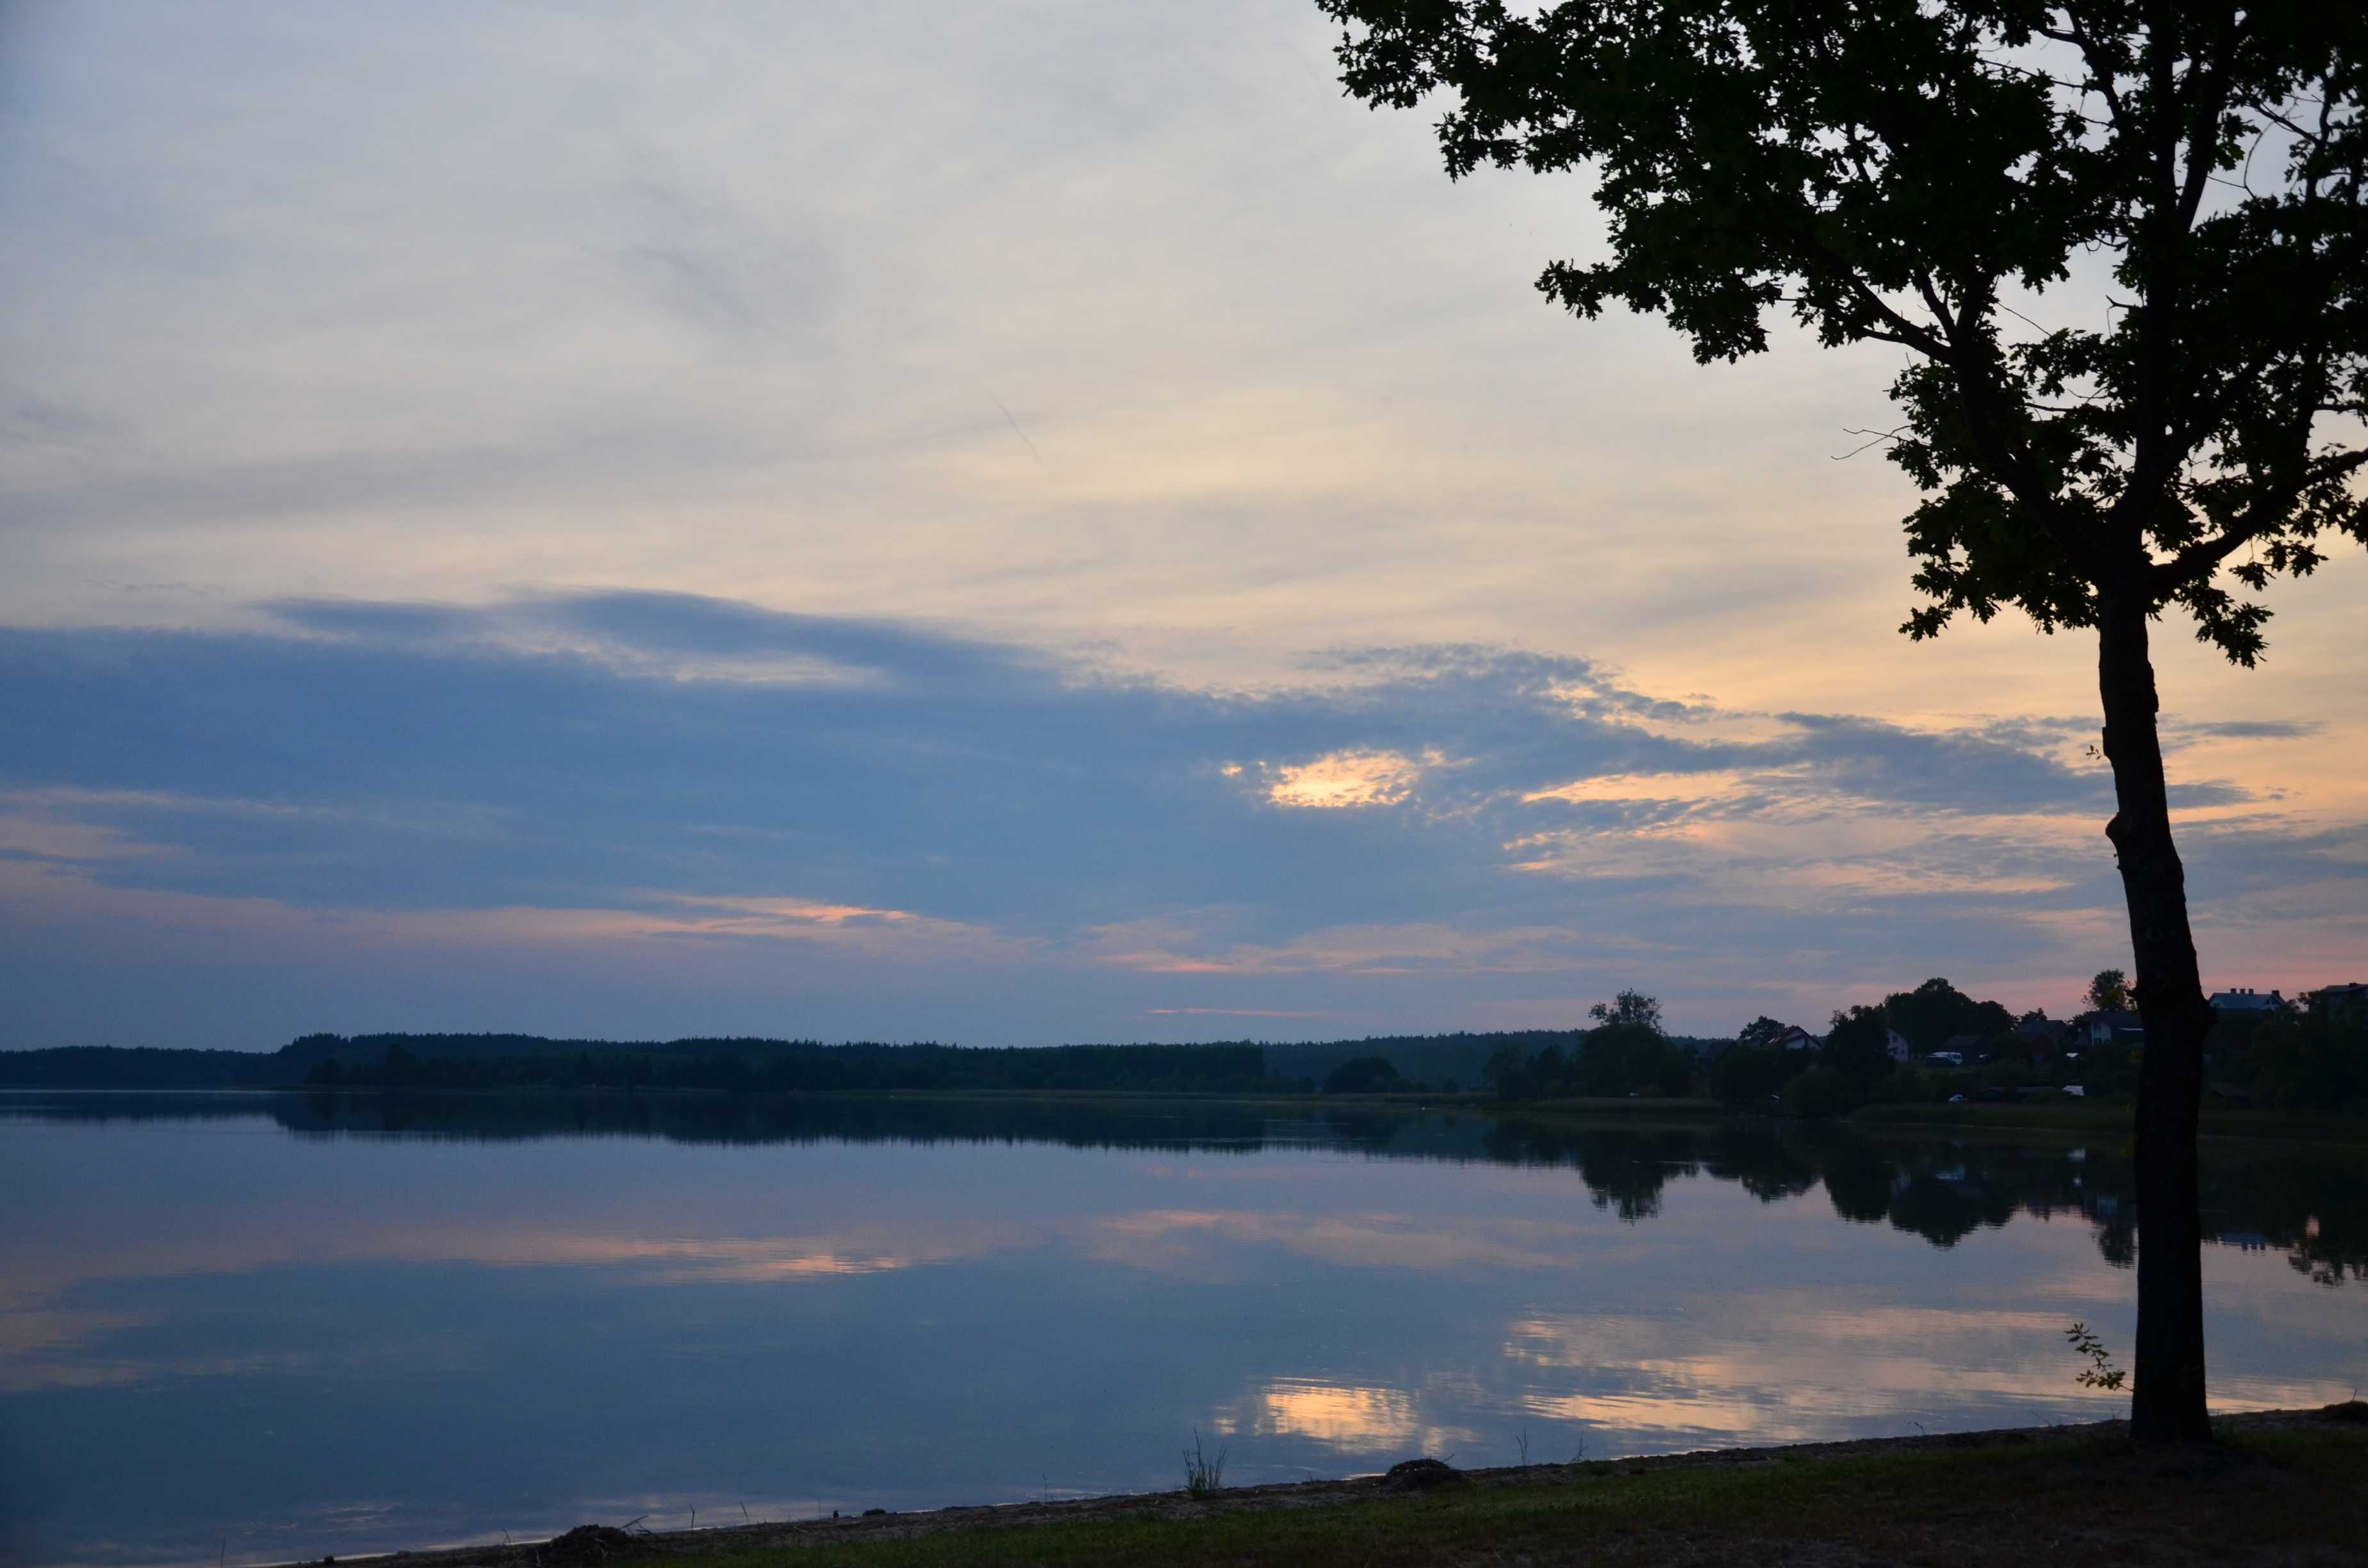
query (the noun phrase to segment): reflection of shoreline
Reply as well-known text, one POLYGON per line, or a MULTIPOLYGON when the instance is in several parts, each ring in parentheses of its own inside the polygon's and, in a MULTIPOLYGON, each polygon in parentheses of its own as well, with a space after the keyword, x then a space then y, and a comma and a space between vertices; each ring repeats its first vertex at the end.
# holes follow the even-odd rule
MULTIPOLYGON (((389 1088, 382 1085, 142 1087, 0 1085, 0 1126, 10 1120, 176 1120, 260 1114, 279 1099, 381 1101, 407 1107, 476 1101, 530 1109, 539 1104, 633 1107, 720 1105, 962 1105, 1167 1114, 1192 1110, 1281 1112, 1292 1118, 1408 1118, 1443 1111, 1551 1123, 1694 1126, 1735 1119, 1815 1126, 1737 1112, 1713 1100, 1622 1097, 1501 1102, 1475 1093, 1326 1096, 1125 1089, 841 1089, 785 1092, 676 1086, 510 1086, 389 1088)), ((1837 1124, 1873 1136, 1931 1136, 1964 1142, 2120 1142, 2130 1137, 2129 1106, 2106 1102, 2067 1102, 2050 1106, 1884 1104, 1862 1107, 1837 1124)), ((2314 1117, 2205 1106, 2198 1134, 2206 1148, 2283 1151, 2301 1143, 2351 1149, 2368 1159, 2368 1118, 2314 1117)), ((538 1130, 492 1118, 471 1119, 498 1128, 482 1136, 510 1138, 574 1134, 572 1126, 538 1130)))
MULTIPOLYGON (((481 1494, 411 1471, 395 1517, 320 1543, 313 1558, 400 1540, 472 1540, 423 1521, 458 1494, 497 1524, 628 1518, 658 1504, 657 1528, 734 1510, 693 1492, 753 1451, 800 1484, 820 1466, 863 1502, 906 1508, 1033 1491, 1034 1471, 1128 1492, 1168 1477, 1167 1428, 1197 1428, 1250 1480, 1372 1470, 1416 1452, 1507 1461, 1517 1437, 1542 1458, 1882 1432, 2071 1419, 2101 1410, 2060 1365, 2062 1323, 2083 1316, 2125 1345, 2128 1278, 2105 1267, 2079 1211, 1985 1233, 1951 1255, 1855 1216, 1973 1218, 2112 1182, 2111 1152, 1866 1138, 1843 1128, 1508 1121, 1473 1114, 1251 1119, 1249 1132, 1178 1153, 1174 1140, 1234 1125, 1123 1113, 1058 1131, 1148 1153, 1075 1153, 1040 1142, 1009 1105, 887 1105, 925 1121, 772 1119, 576 1139, 566 1101, 535 1111, 536 1147, 468 1135, 485 1102, 414 1102, 406 1130, 294 1132, 249 1103, 236 1121, 0 1130, 0 1149, 63 1201, 22 1206, 0 1231, 0 1331, 23 1336, 0 1365, 10 1413, 80 1409, 174 1433, 202 1421, 226 1437, 214 1492, 227 1518, 370 1493, 388 1470, 305 1471, 354 1410, 395 1449, 496 1477, 481 1494), (600 1513, 569 1503, 577 1476, 633 1506, 600 1513), (479 1408, 535 1412, 531 1421, 463 1437, 479 1408), (609 1430, 608 1410, 659 1412, 646 1433, 609 1430), (522 1462, 529 1453, 565 1462, 557 1484, 522 1462), (245 1452, 288 1467, 245 1479, 245 1452), (945 1148, 898 1144, 916 1126, 945 1148)), ((2293 1404, 2295 1383, 2354 1369, 2358 1296, 2328 1296, 2270 1256, 2212 1249, 2205 1261, 2228 1401, 2293 1404)), ((44 1487, 101 1518, 100 1483, 57 1474, 44 1487)))
MULTIPOLYGON (((2125 1267, 2135 1258, 2136 1218, 2131 1163, 2119 1147, 1985 1127, 1969 1135, 1918 1124, 1537 1115, 1504 1116, 1460 1108, 1171 1096, 883 1095, 731 1096, 707 1092, 322 1091, 101 1092, 30 1091, 0 1095, 0 1120, 95 1123, 266 1119, 300 1140, 396 1139, 486 1143, 609 1137, 720 1145, 1040 1143, 1082 1151, 1247 1155, 1269 1150, 1326 1150, 1374 1158, 1575 1170, 1595 1206, 1632 1223, 1653 1219, 1671 1179, 1702 1177, 1737 1184, 1765 1203, 1804 1195, 1821 1185, 1840 1219, 1907 1231, 1943 1248, 2020 1216, 2087 1221, 2108 1262, 2125 1267)), ((2203 1204, 2207 1241, 2285 1252, 2294 1267, 2328 1285, 2368 1278, 2368 1152, 2207 1146, 2203 1204)))

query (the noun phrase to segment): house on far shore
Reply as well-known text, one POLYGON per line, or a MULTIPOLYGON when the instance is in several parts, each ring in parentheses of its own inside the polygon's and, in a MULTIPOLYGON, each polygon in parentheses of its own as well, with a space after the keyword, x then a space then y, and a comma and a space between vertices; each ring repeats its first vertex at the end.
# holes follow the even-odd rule
POLYGON ((2064 1022, 2049 1019, 2042 1013, 2035 1012, 2017 1020, 2014 1031, 2017 1039, 2028 1049, 2036 1050, 2043 1045, 2050 1051, 2063 1047, 2071 1032, 2071 1026, 2064 1022))
POLYGON ((2123 1041, 2135 1044, 2144 1044, 2144 1025, 2138 1015, 2123 1010, 2101 1010, 2084 1015, 2074 1023, 2089 1044, 2095 1045, 2123 1041))
POLYGON ((2315 1017, 2340 1023, 2357 1023, 2368 1020, 2368 983, 2351 983, 2326 986, 2302 995, 2315 1017))
POLYGON ((2287 1004, 2275 989, 2264 994, 2249 988, 2237 988, 2213 994, 2208 999, 2209 1005, 2226 1017, 2257 1021, 2284 1010, 2287 1004))
POLYGON ((2027 1018, 2018 1022, 2015 1028, 2015 1041, 2023 1056, 2032 1062, 2043 1062, 2061 1053, 2076 1057, 2089 1040, 2088 1033, 2071 1023, 2036 1018, 2027 1018))
POLYGON ((1983 1055, 1984 1037, 1974 1033, 1961 1033, 1950 1037, 1934 1055, 1948 1055, 1962 1062, 1979 1060, 1983 1055))
POLYGON ((1815 1051, 1822 1048, 1824 1042, 1821 1038, 1811 1034, 1800 1026, 1794 1025, 1788 1028, 1771 1042, 1775 1048, 1791 1051, 1815 1051))
POLYGON ((1914 1053, 1907 1040, 1896 1029, 1886 1028, 1887 1048, 1890 1060, 1896 1063, 1910 1063, 1914 1058, 1914 1053))

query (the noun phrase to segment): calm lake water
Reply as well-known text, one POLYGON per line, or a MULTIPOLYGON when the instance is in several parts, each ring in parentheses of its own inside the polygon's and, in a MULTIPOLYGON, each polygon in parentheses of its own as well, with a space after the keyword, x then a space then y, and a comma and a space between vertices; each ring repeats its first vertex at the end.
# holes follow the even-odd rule
MULTIPOLYGON (((256 1562, 552 1533, 586 1520, 662 1526, 1175 1487, 1195 1427, 1233 1484, 1364 1472, 1425 1452, 1475 1466, 1622 1453, 2110 1416, 2124 1401, 2078 1388, 2061 1330, 2084 1318, 2119 1352, 2131 1344, 2129 1171, 2119 1149, 2069 1141, 1896 1139, 1768 1124, 1532 1126, 1469 1114, 1341 1114, 1213 1105, 585 1098, 15 1095, 0 1102, 0 1549, 32 1563, 256 1562)), ((2215 1403, 2232 1408, 2328 1403, 2368 1383, 2368 1162, 2343 1151, 2243 1147, 2210 1156, 2206 1274, 2215 1403)))

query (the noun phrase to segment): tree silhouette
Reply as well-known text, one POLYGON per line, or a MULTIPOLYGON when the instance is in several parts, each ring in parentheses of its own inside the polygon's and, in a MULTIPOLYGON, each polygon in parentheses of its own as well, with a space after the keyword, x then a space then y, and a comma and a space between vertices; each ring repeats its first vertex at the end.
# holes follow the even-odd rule
POLYGON ((1657 1032, 1661 1029, 1661 1007, 1657 999, 1634 989, 1624 989, 1619 993, 1612 1003, 1596 1003, 1589 1008, 1589 1017, 1600 1024, 1634 1026, 1657 1032))
POLYGON ((1921 983, 1914 991, 1895 993, 1885 997, 1883 1008, 1886 1019, 1919 1054, 1940 1049, 1957 1035, 1972 1034, 1987 1040, 2013 1028, 2014 1017, 2002 1006, 1993 1001, 1977 1001, 1937 976, 1921 983))
POLYGON ((1828 346, 1876 340, 1910 356, 1890 390, 1905 419, 1884 440, 1925 496, 1905 523, 1921 596, 1902 630, 1917 639, 2015 607, 2045 630, 2092 629, 2117 810, 2106 831, 2119 857, 2146 1035, 2136 1136, 2140 1247, 2134 1433, 2146 1439, 2207 1437, 2195 1133, 2209 1009, 2201 987, 2158 739, 2150 623, 2177 605, 2204 640, 2241 665, 2258 660, 2269 611, 2248 597, 2278 574, 2311 572, 2330 535, 2368 533, 2358 424, 2368 401, 2367 6, 2291 0, 1565 0, 1517 10, 1499 0, 1316 0, 1347 28, 1338 53, 1348 89, 1378 108, 1446 97, 1439 141, 1452 176, 1488 165, 1595 172, 1594 199, 1610 218, 1610 259, 1549 265, 1538 287, 1586 319, 1614 304, 1667 315, 1704 363, 1763 350, 1770 312, 1785 310, 1828 346), (2111 269, 2110 304, 2035 319, 2089 255, 2111 269))
POLYGON ((1835 1012, 1820 1056, 1824 1063, 1840 1071, 1861 1092, 1890 1073, 1894 1066, 1889 1047, 1891 1030, 1883 1007, 1856 1006, 1835 1012))

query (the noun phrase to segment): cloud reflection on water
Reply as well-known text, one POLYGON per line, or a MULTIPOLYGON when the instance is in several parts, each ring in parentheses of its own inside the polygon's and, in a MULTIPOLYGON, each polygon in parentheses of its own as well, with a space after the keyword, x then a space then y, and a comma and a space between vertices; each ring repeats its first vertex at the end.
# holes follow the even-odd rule
MULTIPOLYGON (((1525 1432, 1541 1460, 1717 1444, 2077 1418, 2113 1406, 2073 1383, 2059 1331, 2076 1316, 2127 1346, 2126 1170, 2111 1151, 1717 1125, 1528 1125, 1472 1117, 916 1102, 294 1096, 194 1102, 203 1113, 100 1096, 0 1119, 0 1181, 45 1199, 0 1212, 0 1432, 61 1429, 139 1463, 185 1469, 202 1494, 154 1498, 146 1530, 281 1518, 248 1561, 385 1546, 327 1522, 341 1506, 440 1532, 522 1528, 518 1498, 580 1512, 600 1498, 648 1499, 662 1522, 730 1492, 890 1506, 1172 1485, 1174 1449, 1194 1426, 1231 1448, 1228 1476, 1249 1482, 1377 1468, 1420 1449, 1509 1463, 1525 1432), (223 1465, 169 1442, 196 1426, 220 1427, 223 1465), (627 1432, 599 1413, 643 1412, 627 1432)), ((2207 1252, 2216 1400, 2230 1407, 2337 1399, 2368 1371, 2368 1297, 2316 1281, 2357 1267, 2356 1163, 2290 1151, 2213 1166, 2214 1222, 2242 1243, 2207 1252)), ((48 1493, 45 1530, 89 1542, 104 1511, 65 1439, 56 1453, 0 1453, 48 1493)))

